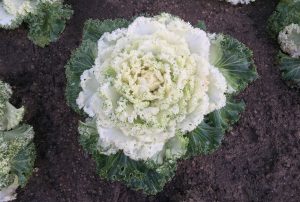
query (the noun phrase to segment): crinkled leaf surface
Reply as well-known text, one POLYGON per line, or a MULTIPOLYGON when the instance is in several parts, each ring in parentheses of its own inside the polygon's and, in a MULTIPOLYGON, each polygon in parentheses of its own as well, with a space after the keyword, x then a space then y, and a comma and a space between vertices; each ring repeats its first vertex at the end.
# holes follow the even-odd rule
POLYGON ((70 19, 73 13, 70 6, 64 5, 60 1, 54 2, 46 2, 48 1, 39 3, 35 12, 29 14, 26 20, 30 29, 28 35, 29 39, 33 41, 37 45, 43 47, 47 45, 51 42, 56 41, 65 28, 66 24, 66 21, 70 19))
POLYGON ((79 48, 78 48, 73 52, 70 60, 66 66, 67 86, 66 91, 66 95, 67 101, 69 105, 72 109, 78 113, 82 113, 81 112, 76 103, 76 100, 81 90, 80 83, 80 77, 85 70, 92 68, 93 65, 97 54, 97 45, 96 43, 89 40, 85 40, 85 42, 84 40, 79 48))
POLYGON ((124 19, 114 19, 116 20, 107 19, 107 20, 100 21, 102 20, 88 20, 85 24, 83 34, 83 40, 90 40, 96 43, 105 32, 111 32, 119 28, 127 27, 128 26, 130 22, 124 19))
POLYGON ((78 49, 73 52, 70 60, 66 66, 66 74, 68 83, 67 84, 66 95, 67 101, 69 105, 72 109, 78 113, 82 113, 81 112, 76 103, 76 100, 81 90, 80 83, 80 77, 83 72, 88 69, 92 68, 97 55, 97 42, 101 35, 106 32, 110 32, 118 28, 125 27, 130 23, 128 21, 120 19, 114 20, 106 20, 102 21, 98 20, 88 20, 85 24, 83 34, 83 41, 81 45, 78 49))
POLYGON ((242 101, 236 101, 231 97, 227 97, 226 104, 226 106, 219 110, 216 110, 208 115, 206 120, 209 124, 210 125, 217 128, 221 128, 222 131, 226 131, 229 130, 231 125, 236 123, 239 119, 239 114, 244 111, 245 107, 245 103, 242 101))
POLYGON ((193 156, 201 154, 207 154, 211 153, 217 149, 220 145, 225 133, 230 127, 230 126, 238 121, 240 116, 240 113, 244 111, 245 106, 244 102, 237 102, 231 97, 227 99, 226 106, 219 110, 216 110, 205 117, 205 120, 193 131, 187 134, 187 136, 189 139, 188 149, 186 155, 187 156, 193 156))
MULTIPOLYGON (((8 145, 9 150, 7 154, 4 154, 14 157, 10 161, 11 166, 10 171, 11 178, 14 179, 16 175, 18 178, 18 182, 21 187, 24 187, 32 173, 34 165, 35 157, 35 149, 33 141, 34 132, 32 127, 28 125, 22 125, 8 131, 2 131, 0 135, 3 136, 4 143, 8 145)), ((6 157, 8 156, 3 156, 6 157)))
POLYGON ((278 63, 284 79, 288 81, 291 85, 300 88, 300 58, 293 58, 281 52, 280 52, 278 56, 278 63))
POLYGON ((93 157, 96 162, 99 175, 105 179, 116 181, 123 181, 127 185, 133 189, 137 190, 141 190, 148 194, 155 194, 163 189, 164 185, 175 175, 176 167, 176 162, 166 162, 162 165, 148 164, 142 161, 135 161, 131 159, 125 155, 121 152, 114 154, 109 156, 101 154, 97 146, 99 136, 94 122, 92 121, 87 121, 87 123, 80 123, 79 129, 80 137, 80 142, 84 149, 88 151, 93 157))
POLYGON ((12 165, 12 172, 16 174, 18 177, 18 181, 21 187, 24 187, 29 179, 33 171, 35 158, 36 153, 35 151, 35 147, 33 143, 31 143, 24 148, 23 148, 13 160, 12 165))
POLYGON ((223 138, 224 134, 224 132, 219 128, 211 126, 204 121, 197 128, 191 132, 187 134, 188 139, 189 137, 189 142, 186 155, 187 157, 194 156, 201 154, 208 154, 212 152, 217 148, 219 147, 223 138))
MULTIPOLYGON (((31 140, 30 142, 21 149, 12 161, 12 173, 13 173, 18 176, 18 182, 21 187, 24 187, 32 173, 34 167, 34 163, 36 155, 35 148, 33 141, 31 140)), ((34 133, 32 127, 27 125, 22 125, 17 131, 24 134, 27 133, 34 133)))
POLYGON ((211 63, 219 69, 225 77, 227 81, 230 86, 230 89, 237 93, 245 89, 249 83, 255 80, 257 76, 256 68, 254 64, 252 51, 247 47, 243 44, 237 40, 229 36, 220 34, 215 37, 215 38, 211 40, 212 44, 211 49, 211 54, 210 59, 211 63))

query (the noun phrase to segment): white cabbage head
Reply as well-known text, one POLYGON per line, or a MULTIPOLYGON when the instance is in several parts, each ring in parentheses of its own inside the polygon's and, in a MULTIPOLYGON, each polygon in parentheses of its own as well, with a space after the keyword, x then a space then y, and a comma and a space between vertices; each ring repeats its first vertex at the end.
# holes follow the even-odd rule
POLYGON ((278 40, 280 44, 282 50, 287 53, 292 57, 296 58, 300 57, 300 25, 298 24, 291 24, 287 26, 279 33, 278 40))
POLYGON ((93 68, 85 71, 81 77, 81 85, 82 89, 76 103, 91 117, 96 119, 99 136, 99 144, 102 153, 109 155, 121 150, 132 159, 137 160, 155 159, 164 151, 164 147, 167 141, 179 134, 194 130, 203 120, 205 115, 224 106, 226 102, 225 93, 227 89, 227 83, 220 71, 209 63, 210 41, 206 32, 197 28, 193 28, 190 24, 168 14, 162 14, 153 18, 139 17, 127 28, 118 29, 110 33, 104 33, 98 42, 98 54, 93 68))

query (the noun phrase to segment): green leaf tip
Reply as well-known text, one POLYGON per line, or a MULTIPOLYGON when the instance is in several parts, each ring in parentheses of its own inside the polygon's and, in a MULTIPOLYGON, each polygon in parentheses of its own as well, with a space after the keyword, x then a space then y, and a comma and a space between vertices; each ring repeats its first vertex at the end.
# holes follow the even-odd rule
POLYGON ((62 2, 57 1, 55 2, 50 2, 46 1, 38 4, 37 8, 36 8, 35 12, 30 13, 25 20, 27 22, 29 29, 28 38, 34 42, 37 46, 44 47, 48 45, 52 42, 57 41, 61 34, 64 30, 67 22, 71 17, 73 13, 69 5, 63 5, 62 2))
POLYGON ((207 28, 205 22, 201 20, 199 20, 196 25, 196 27, 197 27, 205 31, 207 30, 207 28))

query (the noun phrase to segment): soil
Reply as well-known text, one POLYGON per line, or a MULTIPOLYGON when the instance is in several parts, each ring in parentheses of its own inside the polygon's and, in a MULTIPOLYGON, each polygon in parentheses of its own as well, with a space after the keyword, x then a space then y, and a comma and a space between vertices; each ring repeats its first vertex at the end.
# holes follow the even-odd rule
POLYGON ((235 6, 216 0, 138 0, 69 0, 65 2, 71 4, 75 12, 60 40, 43 49, 34 45, 27 38, 27 31, 25 26, 13 31, 0 30, 0 78, 13 86, 14 94, 13 103, 19 106, 24 105, 27 110, 25 121, 33 125, 36 132, 37 159, 35 172, 26 187, 19 192, 17 201, 34 202, 74 201, 78 202, 111 201, 290 201, 300 201, 300 94, 295 89, 291 89, 282 81, 279 70, 274 64, 275 57, 279 48, 277 44, 269 38, 265 30, 267 19, 275 8, 277 1, 271 0, 259 0, 251 5, 235 6), (88 18, 101 19, 123 17, 127 19, 142 13, 157 14, 164 11, 177 15, 195 25, 199 19, 206 21, 208 31, 227 33, 237 38, 252 49, 260 78, 247 88, 239 97, 246 102, 247 107, 240 120, 226 136, 221 148, 211 155, 203 156, 180 162, 175 178, 165 186, 164 191, 157 195, 148 197, 140 192, 132 191, 120 183, 112 183, 100 179, 96 173, 95 164, 79 145, 77 127, 79 118, 66 104, 64 93, 66 82, 64 67, 70 56, 71 51, 80 45, 83 25, 88 18))

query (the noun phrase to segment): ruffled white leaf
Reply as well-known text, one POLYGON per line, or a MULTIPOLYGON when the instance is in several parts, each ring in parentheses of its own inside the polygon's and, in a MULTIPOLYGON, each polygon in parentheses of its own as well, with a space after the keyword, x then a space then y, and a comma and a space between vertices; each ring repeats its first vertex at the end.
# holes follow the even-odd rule
POLYGON ((188 32, 187 33, 185 37, 190 49, 191 53, 193 53, 203 57, 207 60, 209 59, 210 41, 206 33, 203 31, 199 29, 193 29, 188 32))
POLYGON ((24 114, 24 108, 22 107, 18 109, 9 103, 9 100, 12 94, 12 90, 10 86, 7 84, 0 81, 0 131, 9 130, 15 127, 22 121, 24 114))
POLYGON ((13 183, 9 186, 0 190, 0 201, 3 202, 11 201, 15 199, 16 199, 16 189, 17 189, 19 185, 18 182, 18 178, 16 177, 13 183))
POLYGON ((210 81, 208 86, 208 90, 209 104, 208 110, 206 112, 207 114, 215 110, 216 110, 220 109, 226 105, 226 97, 224 93, 225 92, 227 91, 227 83, 225 78, 220 71, 216 68, 212 66, 210 66, 210 72, 208 80, 210 81))
POLYGON ((0 27, 8 27, 12 26, 12 25, 14 21, 15 19, 16 21, 16 16, 13 15, 9 13, 5 10, 3 2, 0 2, 0 27))
POLYGON ((199 101, 198 107, 191 113, 187 115, 185 119, 181 122, 177 126, 179 130, 185 133, 193 130, 202 122, 209 106, 209 97, 206 95, 204 95, 199 101))
POLYGON ((158 31, 162 31, 166 29, 164 25, 151 18, 142 17, 138 17, 128 28, 127 33, 129 36, 132 35, 137 35, 141 36, 146 35, 151 35, 158 31))
POLYGON ((79 107, 79 108, 83 108, 83 109, 90 117, 94 117, 95 116, 95 112, 99 110, 98 109, 101 103, 97 90, 98 88, 98 84, 93 72, 92 68, 91 70, 86 70, 81 76, 81 86, 83 90, 84 91, 81 91, 77 99, 77 103, 79 107))
POLYGON ((154 129, 146 131, 146 133, 141 137, 127 136, 126 133, 127 128, 108 128, 102 127, 101 121, 97 121, 97 127, 99 135, 99 142, 102 153, 109 155, 115 153, 119 150, 123 150, 124 154, 135 160, 144 160, 151 159, 157 156, 159 152, 163 150, 165 143, 168 139, 168 137, 172 135, 165 133, 174 133, 174 131, 167 131, 165 132, 158 129, 154 129), (152 135, 158 141, 154 141, 148 137, 152 135))
POLYGON ((5 115, 3 119, 0 122, 0 130, 9 130, 17 126, 22 121, 24 114, 25 110, 24 107, 22 107, 18 109, 16 108, 8 102, 7 101, 6 106, 5 115))

